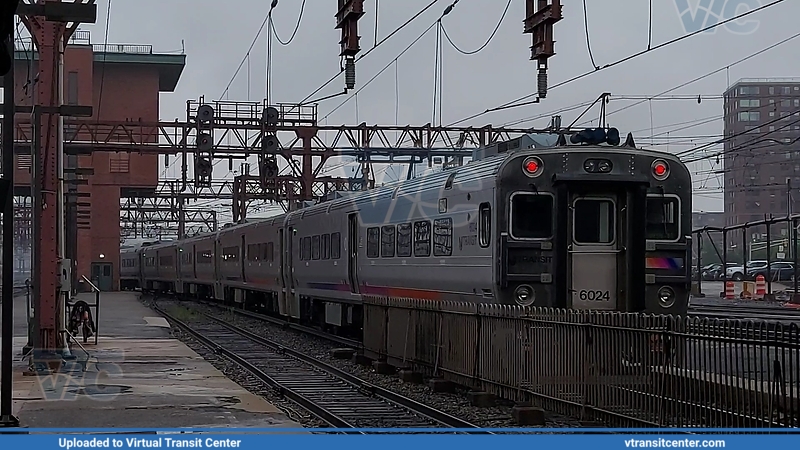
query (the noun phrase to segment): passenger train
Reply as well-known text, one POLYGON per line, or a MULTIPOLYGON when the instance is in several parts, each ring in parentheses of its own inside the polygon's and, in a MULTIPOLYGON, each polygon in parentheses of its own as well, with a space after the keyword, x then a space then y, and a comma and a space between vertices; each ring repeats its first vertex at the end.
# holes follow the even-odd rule
POLYGON ((184 240, 159 243, 121 252, 121 285, 125 289, 168 292, 224 302, 357 336, 362 326, 362 301, 369 297, 441 300, 546 307, 679 314, 686 314, 690 287, 691 235, 691 180, 689 171, 675 155, 636 148, 631 134, 621 146, 617 130, 597 129, 570 135, 529 135, 476 150, 471 161, 463 166, 368 191, 337 194, 335 198, 270 218, 255 220, 184 240))

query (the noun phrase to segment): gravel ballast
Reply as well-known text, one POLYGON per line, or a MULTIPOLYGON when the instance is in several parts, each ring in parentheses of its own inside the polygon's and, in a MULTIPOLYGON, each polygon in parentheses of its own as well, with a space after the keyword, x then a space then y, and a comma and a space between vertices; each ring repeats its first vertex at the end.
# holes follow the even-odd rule
MULTIPOLYGON (((185 322, 208 321, 201 315, 186 312, 202 312, 224 319, 229 323, 243 328, 286 347, 303 353, 354 375, 368 382, 430 406, 485 428, 520 428, 512 418, 512 404, 499 400, 495 407, 475 407, 470 404, 465 391, 460 389, 454 393, 434 393, 424 384, 405 383, 395 375, 382 375, 375 373, 371 367, 364 367, 350 360, 337 359, 331 356, 331 350, 342 347, 342 345, 262 320, 241 315, 203 304, 184 301, 160 300, 158 305, 172 314, 176 309, 189 317, 177 317, 185 322)), ((316 419, 297 405, 282 398, 271 388, 228 359, 215 354, 189 336, 173 328, 175 336, 184 342, 232 380, 254 394, 261 396, 282 410, 292 419, 307 427, 326 427, 324 423, 316 419)), ((579 421, 554 414, 547 414, 545 428, 577 428, 583 426, 579 421)))

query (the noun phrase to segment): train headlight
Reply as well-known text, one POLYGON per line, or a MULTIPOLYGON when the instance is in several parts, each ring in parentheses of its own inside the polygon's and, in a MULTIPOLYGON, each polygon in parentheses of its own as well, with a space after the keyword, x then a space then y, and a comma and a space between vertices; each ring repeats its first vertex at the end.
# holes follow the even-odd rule
POLYGON ((529 157, 524 160, 523 165, 523 170, 526 175, 530 177, 536 177, 540 176, 543 172, 543 162, 537 157, 529 157))
POLYGON ((662 307, 666 308, 670 308, 674 305, 676 300, 676 296, 675 291, 671 288, 666 286, 661 288, 658 292, 659 301, 662 307))
POLYGON ((668 178, 670 173, 669 164, 665 161, 661 160, 657 160, 653 162, 652 169, 653 177, 657 180, 662 181, 668 178))
POLYGON ((584 163, 584 170, 588 173, 609 173, 613 170, 613 165, 611 161, 606 159, 587 159, 584 163))
POLYGON ((535 292, 531 286, 523 285, 518 287, 515 291, 515 302, 521 306, 530 306, 534 303, 535 299, 535 292))

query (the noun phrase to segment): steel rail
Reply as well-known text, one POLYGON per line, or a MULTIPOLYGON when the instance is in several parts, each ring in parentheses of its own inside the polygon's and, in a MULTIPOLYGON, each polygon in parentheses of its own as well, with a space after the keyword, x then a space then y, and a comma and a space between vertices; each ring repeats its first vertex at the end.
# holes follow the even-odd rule
POLYGON ((199 300, 191 300, 205 305, 219 309, 231 312, 238 315, 268 322, 278 325, 300 332, 311 335, 333 342, 348 346, 356 350, 361 350, 364 345, 360 342, 355 340, 349 339, 334 335, 312 328, 290 322, 287 320, 245 310, 221 305, 211 302, 199 300))
MULTIPOLYGON (((479 427, 456 417, 386 389, 379 387, 317 359, 287 347, 229 323, 215 316, 200 312, 206 318, 218 325, 250 341, 273 350, 276 354, 283 355, 302 362, 351 387, 353 391, 363 396, 376 397, 389 404, 407 411, 427 421, 447 427, 466 429, 479 427)), ((356 428, 352 424, 300 393, 265 373, 237 353, 224 347, 168 313, 154 304, 154 309, 217 353, 222 354, 236 363, 241 365, 260 379, 277 388, 289 398, 330 425, 340 428, 356 428)), ((261 315, 256 315, 258 319, 262 319, 261 315)))
POLYGON ((201 313, 206 317, 227 328, 232 331, 268 347, 297 359, 321 370, 341 380, 362 392, 366 392, 407 409, 432 421, 452 428, 480 428, 475 425, 429 406, 381 387, 375 385, 331 365, 296 350, 289 348, 244 329, 228 323, 223 319, 207 314, 201 313))
MULTIPOLYGON (((238 354, 223 347, 165 311, 156 305, 152 305, 154 309, 168 320, 173 323, 199 341, 215 353, 222 355, 249 371, 255 376, 266 383, 278 389, 281 394, 287 397, 333 427, 338 428, 355 428, 353 425, 335 415, 324 408, 316 404, 297 391, 287 387, 270 376, 238 354)), ((357 434, 365 434, 362 431, 357 434)))

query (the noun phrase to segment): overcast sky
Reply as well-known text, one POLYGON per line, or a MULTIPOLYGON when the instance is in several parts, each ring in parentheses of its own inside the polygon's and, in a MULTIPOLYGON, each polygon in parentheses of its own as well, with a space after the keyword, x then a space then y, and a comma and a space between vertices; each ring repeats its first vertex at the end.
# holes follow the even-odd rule
MULTIPOLYGON (((175 93, 162 95, 161 119, 170 120, 185 117, 185 101, 202 95, 217 100, 239 65, 269 9, 270 0, 116 0, 111 6, 109 43, 153 44, 155 51, 173 52, 185 45, 187 67, 175 93)), ((631 97, 652 96, 734 62, 797 33, 800 2, 790 0, 747 18, 759 22, 732 29, 722 26, 716 32, 698 35, 555 89, 539 104, 483 115, 466 124, 480 126, 491 124, 497 126, 531 117, 549 115, 564 108, 591 101, 605 91, 613 94, 609 112, 636 102, 631 97)), ((663 99, 645 103, 609 117, 610 124, 624 133, 632 131, 640 144, 655 142, 662 151, 678 152, 713 140, 723 133, 721 95, 729 84, 743 77, 788 77, 800 74, 799 38, 739 65, 669 94, 687 99, 663 99)), ((445 40, 443 54, 443 123, 447 124, 536 91, 536 64, 530 60, 531 35, 522 35, 525 1, 511 0, 510 10, 494 38, 484 50, 470 57, 458 53, 445 40)), ((398 61, 396 75, 394 66, 327 118, 328 124, 426 124, 432 120, 436 34, 434 27, 398 61)), ((299 30, 288 48, 273 42, 273 98, 280 102, 298 102, 339 71, 339 30, 335 29, 336 0, 308 0, 299 30)), ((647 48, 650 20, 648 0, 588 0, 588 23, 594 60, 601 67, 647 48)), ((550 60, 550 86, 594 68, 587 50, 582 1, 562 0, 565 18, 555 28, 557 55, 550 60)), ((500 19, 508 0, 462 0, 442 22, 457 46, 470 52, 484 43, 500 19)), ((437 19, 450 1, 441 1, 357 64, 357 88, 361 87, 437 19)), ((228 92, 231 100, 259 100, 265 96, 266 30, 250 55, 249 96, 247 63, 228 92)), ((686 35, 687 27, 678 14, 687 0, 653 0, 652 46, 686 35)), ((710 172, 720 167, 705 163, 693 165, 696 211, 723 210, 718 176, 710 172)), ((426 0, 378 0, 378 40, 384 37, 431 1, 426 0)), ((285 41, 295 27, 302 0, 281 0, 273 14, 278 35, 285 41)), ((362 53, 375 45, 376 0, 365 0, 366 15, 360 21, 362 53)), ((103 43, 108 0, 99 0, 98 24, 81 27, 92 31, 92 41, 103 43)), ((321 103, 320 118, 339 106, 347 97, 341 96, 321 103)), ((731 12, 734 3, 767 4, 770 0, 722 0, 714 0, 731 12)), ((320 95, 337 93, 344 87, 343 77, 330 84, 320 95)), ((564 125, 571 123, 583 109, 563 112, 564 125)), ((548 118, 518 125, 547 127, 548 118)), ((226 176, 228 167, 223 163, 215 175, 226 176)), ((583 119, 597 119, 599 112, 596 108, 583 119)), ((178 176, 176 166, 167 175, 178 176)), ((699 0, 688 0, 693 9, 699 0)), ((401 170, 385 173, 391 178, 401 170)))

